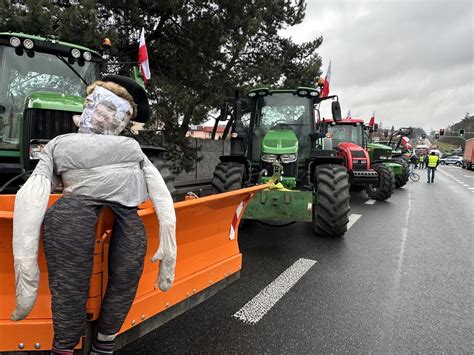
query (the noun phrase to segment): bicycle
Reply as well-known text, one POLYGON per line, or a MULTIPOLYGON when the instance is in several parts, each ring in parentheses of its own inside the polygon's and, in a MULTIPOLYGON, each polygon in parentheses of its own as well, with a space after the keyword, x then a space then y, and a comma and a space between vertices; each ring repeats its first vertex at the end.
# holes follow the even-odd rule
POLYGON ((420 180, 420 175, 415 172, 412 169, 409 173, 409 176, 410 180, 416 182, 420 180))

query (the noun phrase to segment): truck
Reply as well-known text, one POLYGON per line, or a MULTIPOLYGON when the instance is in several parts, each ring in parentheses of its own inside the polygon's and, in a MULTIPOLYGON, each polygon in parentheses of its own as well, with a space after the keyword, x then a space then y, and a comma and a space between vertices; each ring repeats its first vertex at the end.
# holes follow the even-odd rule
MULTIPOLYGON (((87 85, 100 78, 104 61, 99 53, 82 46, 49 38, 18 33, 2 32, 0 36, 0 192, 0 253, 0 353, 19 352, 49 353, 52 344, 53 330, 51 314, 51 300, 44 254, 40 246, 39 265, 41 277, 37 302, 29 316, 20 322, 11 322, 10 317, 15 305, 15 278, 13 262, 12 241, 15 193, 37 164, 41 146, 58 135, 77 131, 71 116, 81 114, 87 85)), ((122 347, 211 296, 239 278, 243 260, 238 245, 238 225, 249 199, 268 185, 263 184, 219 195, 176 202, 178 255, 174 285, 166 293, 153 288, 156 277, 156 265, 149 262, 153 252, 157 247, 159 226, 152 205, 149 200, 138 208, 147 232, 148 246, 145 266, 134 302, 117 339, 117 348, 122 347), (213 220, 213 224, 202 224, 207 220, 213 220)), ((108 247, 114 219, 112 212, 106 208, 97 223, 93 270, 86 313, 88 321, 84 336, 77 348, 79 353, 88 354, 103 295, 106 289, 108 247)), ((142 146, 144 152, 160 171, 172 195, 174 191, 173 180, 165 160, 163 148, 142 146)), ((53 204, 61 195, 52 194, 48 205, 53 204)))
POLYGON ((463 166, 462 164, 463 169, 473 170, 474 168, 474 138, 473 138, 466 140, 465 145, 463 159, 463 166))

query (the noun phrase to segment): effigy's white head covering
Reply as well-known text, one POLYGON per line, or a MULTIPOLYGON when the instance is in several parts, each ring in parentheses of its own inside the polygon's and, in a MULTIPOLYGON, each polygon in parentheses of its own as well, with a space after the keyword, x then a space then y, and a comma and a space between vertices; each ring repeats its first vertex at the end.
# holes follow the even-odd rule
POLYGON ((79 128, 78 133, 92 133, 108 135, 119 135, 136 114, 136 106, 131 95, 121 86, 116 83, 97 81, 87 88, 87 96, 85 100, 84 110, 80 118, 75 115, 74 121, 79 128))

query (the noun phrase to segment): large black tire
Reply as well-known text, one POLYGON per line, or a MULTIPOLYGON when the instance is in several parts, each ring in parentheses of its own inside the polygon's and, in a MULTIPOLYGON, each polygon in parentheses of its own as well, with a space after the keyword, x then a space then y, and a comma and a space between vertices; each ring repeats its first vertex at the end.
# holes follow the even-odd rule
POLYGON ((402 187, 408 182, 409 178, 409 164, 404 161, 399 162, 402 164, 403 168, 402 174, 398 175, 395 175, 395 186, 398 188, 402 187))
POLYGON ((388 199, 392 194, 395 187, 395 175, 391 169, 381 164, 377 164, 372 167, 379 175, 379 180, 378 184, 372 184, 366 186, 366 191, 370 198, 379 201, 384 201, 388 199))
POLYGON ((170 165, 165 159, 164 154, 158 155, 152 155, 148 156, 150 161, 159 171, 166 184, 167 187, 172 197, 175 202, 177 201, 178 197, 177 191, 174 185, 174 183, 176 176, 172 173, 170 169, 170 165))
POLYGON ((313 227, 316 234, 324 236, 339 237, 343 235, 347 230, 347 225, 349 221, 350 208, 349 203, 350 199, 349 188, 350 190, 349 176, 345 167, 337 165, 325 164, 316 167, 315 179, 316 193, 316 201, 313 205, 313 227))
POLYGON ((216 167, 214 171, 212 183, 213 193, 215 194, 230 191, 236 190, 240 189, 244 187, 245 178, 246 174, 246 169, 245 165, 241 163, 231 162, 220 162, 216 167))

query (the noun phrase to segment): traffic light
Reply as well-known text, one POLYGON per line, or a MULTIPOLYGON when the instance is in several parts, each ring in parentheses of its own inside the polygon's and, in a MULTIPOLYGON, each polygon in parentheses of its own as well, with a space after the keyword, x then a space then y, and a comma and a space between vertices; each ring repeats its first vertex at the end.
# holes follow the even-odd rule
POLYGON ((441 134, 435 133, 435 139, 439 139, 440 135, 441 134))
POLYGON ((445 128, 444 130, 443 128, 439 130, 439 136, 444 136, 445 128))
POLYGON ((464 129, 460 129, 459 132, 459 137, 464 137, 465 130, 464 129))
POLYGON ((422 133, 421 137, 422 139, 426 139, 426 134, 424 133, 422 133))

